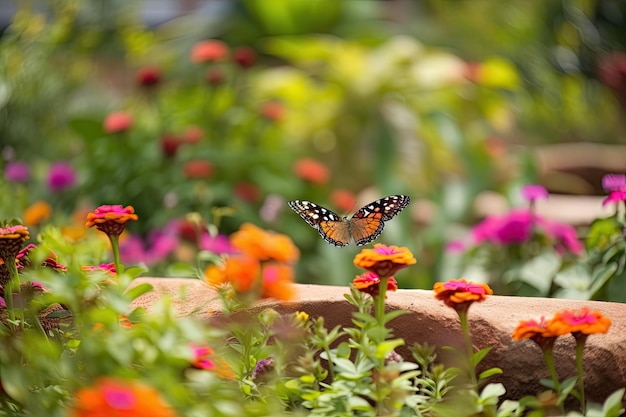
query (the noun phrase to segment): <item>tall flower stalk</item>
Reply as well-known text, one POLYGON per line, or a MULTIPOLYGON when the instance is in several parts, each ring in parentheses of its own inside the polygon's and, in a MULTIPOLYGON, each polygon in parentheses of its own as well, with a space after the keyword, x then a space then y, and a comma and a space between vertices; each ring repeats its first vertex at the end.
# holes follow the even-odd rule
POLYGON ((478 389, 478 382, 475 367, 477 365, 473 359, 474 353, 470 329, 469 330, 468 313, 469 307, 475 302, 483 302, 488 296, 494 293, 487 284, 469 282, 463 278, 456 280, 451 280, 447 282, 437 282, 434 286, 435 297, 457 312, 464 337, 464 342, 466 351, 468 376, 472 385, 473 389, 478 389))
POLYGON ((94 212, 88 214, 87 218, 86 227, 95 227, 106 234, 110 240, 116 269, 118 275, 124 272, 123 265, 120 260, 119 249, 119 237, 125 229, 127 221, 138 221, 138 216, 134 212, 134 208, 131 206, 124 207, 120 205, 104 205, 95 209, 94 212))
MULTIPOLYGON (((2 279, 0 283, 4 288, 4 296, 10 320, 9 326, 14 330, 15 322, 15 312, 13 306, 13 292, 14 288, 19 293, 20 289, 20 285, 16 261, 17 256, 25 241, 30 238, 28 228, 22 225, 0 227, 0 255, 8 272, 8 277, 2 279)), ((23 328, 23 316, 19 326, 23 328)))

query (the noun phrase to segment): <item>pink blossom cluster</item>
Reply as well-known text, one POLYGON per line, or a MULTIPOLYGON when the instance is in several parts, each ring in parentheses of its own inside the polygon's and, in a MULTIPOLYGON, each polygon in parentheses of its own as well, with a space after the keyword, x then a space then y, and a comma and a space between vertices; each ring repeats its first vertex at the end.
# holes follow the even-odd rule
POLYGON ((521 244, 530 240, 534 233, 538 233, 551 240, 559 252, 567 251, 578 256, 583 250, 583 246, 577 236, 575 228, 567 224, 552 220, 546 219, 526 209, 518 209, 501 216, 489 216, 472 228, 472 237, 476 244, 487 242, 499 245, 521 244))

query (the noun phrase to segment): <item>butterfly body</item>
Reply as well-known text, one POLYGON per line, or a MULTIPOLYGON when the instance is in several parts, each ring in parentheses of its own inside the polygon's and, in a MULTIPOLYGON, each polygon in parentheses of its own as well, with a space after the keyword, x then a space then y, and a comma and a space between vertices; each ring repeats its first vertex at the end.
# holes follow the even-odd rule
POLYGON ((375 201, 366 205, 360 209, 351 217, 341 217, 332 211, 309 201, 303 200, 295 200, 288 203, 291 208, 312 227, 329 243, 336 246, 347 246, 352 239, 356 245, 361 246, 374 240, 380 235, 384 227, 384 222, 389 220, 405 208, 410 203, 410 197, 403 195, 393 195, 375 201))

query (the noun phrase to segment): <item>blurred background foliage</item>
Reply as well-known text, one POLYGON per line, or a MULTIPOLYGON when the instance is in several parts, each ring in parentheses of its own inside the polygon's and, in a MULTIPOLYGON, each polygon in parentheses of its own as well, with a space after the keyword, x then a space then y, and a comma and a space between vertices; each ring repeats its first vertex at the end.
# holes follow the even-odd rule
MULTIPOLYGON (((445 244, 478 219, 473 209, 476 196, 489 189, 509 197, 522 183, 540 181, 534 149, 549 144, 585 142, 626 144, 623 112, 626 104, 625 3, 617 0, 577 1, 352 1, 316 0, 144 2, 119 0, 54 0, 11 3, 14 10, 0 37, 0 131, 3 164, 26 162, 30 176, 22 182, 3 178, 0 218, 21 217, 35 203, 45 201, 51 210, 32 218, 31 228, 53 223, 65 226, 67 237, 79 243, 83 236, 70 233, 82 227, 84 213, 99 204, 133 205, 141 219, 129 232, 144 238, 147 251, 152 243, 150 236, 176 219, 180 245, 151 266, 151 275, 180 275, 172 266, 176 261, 189 262, 181 249, 186 244, 184 231, 191 213, 199 213, 205 223, 228 235, 246 221, 289 234, 303 251, 298 281, 344 285, 354 274, 350 261, 356 248, 332 248, 285 206, 289 199, 308 199, 345 214, 383 195, 403 193, 414 198, 409 210, 389 223, 379 241, 410 247, 420 260, 412 275, 397 278, 403 288, 429 288, 435 280, 447 279, 445 244), (67 161, 76 172, 76 179, 61 187, 50 187, 51 164, 67 161), (196 46, 208 40, 226 47, 198 57, 196 46), (113 130, 105 121, 116 111, 130 118, 113 130)), ((557 183, 545 184, 554 191, 582 192, 587 190, 557 183)))

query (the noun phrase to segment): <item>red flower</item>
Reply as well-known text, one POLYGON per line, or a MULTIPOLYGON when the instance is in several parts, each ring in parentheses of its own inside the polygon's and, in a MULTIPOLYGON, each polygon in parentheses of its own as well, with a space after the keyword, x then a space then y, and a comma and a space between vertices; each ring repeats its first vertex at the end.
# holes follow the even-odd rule
MULTIPOLYGON (((375 272, 368 271, 360 275, 356 276, 352 283, 355 288, 360 291, 371 295, 372 296, 378 296, 380 289, 380 285, 381 279, 375 272)), ((395 291, 399 288, 397 286, 397 282, 394 277, 389 277, 387 285, 387 291, 395 291)))
POLYGON ((191 50, 191 60, 193 63, 216 62, 225 60, 228 55, 229 50, 227 45, 223 42, 218 40, 208 40, 196 43, 191 50))
POLYGON ((277 121, 282 119, 284 115, 284 108, 282 104, 277 101, 270 101, 263 104, 261 108, 261 115, 265 118, 272 121, 277 121))
POLYGON ((304 158, 299 160, 294 164, 293 169, 294 172, 297 177, 315 184, 326 184, 330 178, 330 173, 327 167, 319 161, 308 158, 304 158))
POLYGON ((246 182, 240 182, 235 185, 234 192, 236 196, 244 201, 251 203, 258 202, 260 195, 260 191, 258 187, 254 184, 246 182))
POLYGON ((106 118, 103 124, 104 129, 106 133, 118 133, 123 132, 128 130, 132 127, 133 123, 133 117, 128 113, 121 111, 117 111, 109 114, 106 118))
POLYGON ((243 46, 235 49, 234 52, 234 60, 243 68, 248 68, 254 65, 256 61, 256 53, 253 49, 248 47, 243 46))
POLYGON ((174 135, 170 134, 165 134, 161 140, 161 146, 164 153, 167 157, 175 157, 178 147, 183 143, 181 139, 174 135))
POLYGON ((155 67, 144 67, 137 72, 136 76, 136 80, 139 85, 146 87, 151 87, 157 85, 161 80, 161 72, 159 68, 155 67))
POLYGON ((186 178, 191 179, 204 179, 210 177, 214 170, 213 166, 210 162, 206 160, 191 160, 186 162, 183 167, 183 171, 186 178))

